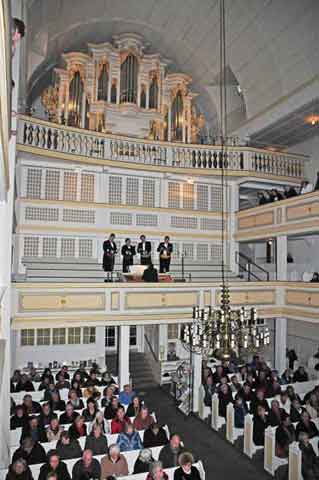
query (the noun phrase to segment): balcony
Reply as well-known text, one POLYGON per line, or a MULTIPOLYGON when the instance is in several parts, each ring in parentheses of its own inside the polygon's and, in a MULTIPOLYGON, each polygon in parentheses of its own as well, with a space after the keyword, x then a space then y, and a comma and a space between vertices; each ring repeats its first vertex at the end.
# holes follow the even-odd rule
MULTIPOLYGON (((45 328, 53 325, 57 327, 121 325, 143 325, 159 323, 177 323, 190 322, 192 315, 192 307, 197 304, 203 305, 218 305, 220 301, 220 282, 201 282, 203 283, 165 284, 154 284, 114 283, 105 285, 101 283, 59 283, 16 283, 12 284, 13 296, 13 328, 45 328)), ((230 282, 231 305, 244 305, 257 308, 259 316, 264 318, 285 317, 314 323, 318 322, 319 292, 319 284, 298 282, 230 282)))
POLYGON ((298 155, 240 146, 232 147, 227 147, 227 154, 222 158, 221 146, 211 145, 200 145, 162 142, 137 139, 106 134, 55 124, 25 116, 19 116, 18 150, 62 159, 66 161, 116 166, 122 165, 128 168, 145 169, 151 166, 152 170, 191 173, 197 172, 201 175, 220 175, 223 162, 230 175, 234 176, 275 179, 299 184, 304 176, 304 164, 307 157, 298 155))
POLYGON ((249 241, 284 235, 289 235, 319 233, 319 190, 311 193, 276 202, 237 212, 237 228, 235 238, 238 241, 249 241))

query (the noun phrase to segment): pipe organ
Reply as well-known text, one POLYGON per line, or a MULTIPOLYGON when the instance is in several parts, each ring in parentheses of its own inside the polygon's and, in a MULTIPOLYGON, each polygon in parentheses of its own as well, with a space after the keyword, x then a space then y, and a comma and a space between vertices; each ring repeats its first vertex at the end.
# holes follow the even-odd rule
POLYGON ((107 133, 120 134, 156 140, 189 143, 198 143, 200 130, 206 125, 204 115, 198 111, 195 101, 197 94, 190 90, 191 77, 182 73, 167 73, 167 67, 170 62, 158 53, 145 53, 147 46, 139 34, 121 34, 113 37, 112 43, 88 44, 88 53, 74 52, 62 54, 64 68, 55 68, 55 84, 48 87, 42 94, 42 102, 51 120, 63 124, 107 133))

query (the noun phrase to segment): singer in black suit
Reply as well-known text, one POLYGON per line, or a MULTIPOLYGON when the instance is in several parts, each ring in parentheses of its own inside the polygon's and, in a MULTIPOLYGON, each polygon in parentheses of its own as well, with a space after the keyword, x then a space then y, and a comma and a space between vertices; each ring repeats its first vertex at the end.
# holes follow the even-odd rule
POLYGON ((123 258, 122 269, 123 273, 125 273, 129 272, 129 266, 133 265, 133 258, 136 254, 135 247, 131 245, 131 241, 128 237, 125 241, 125 243, 122 247, 121 252, 123 258))
POLYGON ((115 260, 115 256, 117 252, 117 247, 114 240, 115 240, 115 234, 111 233, 107 241, 106 239, 103 244, 103 252, 104 250, 103 259, 103 268, 106 273, 107 271, 107 276, 104 281, 109 281, 111 278, 114 267, 115 260))
POLYGON ((169 272, 170 268, 171 255, 173 251, 173 246, 169 241, 169 236, 165 236, 164 240, 165 241, 160 243, 157 249, 159 253, 160 269, 160 273, 165 273, 169 272))
POLYGON ((140 237, 140 241, 138 244, 137 249, 137 253, 140 254, 140 264, 143 265, 150 265, 151 263, 151 242, 147 241, 145 235, 141 235, 140 237))

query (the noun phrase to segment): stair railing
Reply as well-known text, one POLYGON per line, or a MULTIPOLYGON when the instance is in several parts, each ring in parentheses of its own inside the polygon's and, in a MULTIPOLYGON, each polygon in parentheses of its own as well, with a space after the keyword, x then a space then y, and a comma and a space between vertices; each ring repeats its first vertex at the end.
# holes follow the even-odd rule
POLYGON ((266 281, 270 281, 270 276, 269 271, 268 271, 256 263, 249 257, 242 253, 237 251, 235 257, 236 264, 239 266, 239 271, 241 271, 247 273, 248 279, 250 282, 252 278, 258 281, 264 281, 264 278, 262 278, 252 271, 252 266, 260 272, 262 272, 262 274, 266 275, 266 281))
POLYGON ((158 358, 157 358, 152 346, 146 334, 144 334, 144 338, 153 357, 156 362, 158 362, 158 358))

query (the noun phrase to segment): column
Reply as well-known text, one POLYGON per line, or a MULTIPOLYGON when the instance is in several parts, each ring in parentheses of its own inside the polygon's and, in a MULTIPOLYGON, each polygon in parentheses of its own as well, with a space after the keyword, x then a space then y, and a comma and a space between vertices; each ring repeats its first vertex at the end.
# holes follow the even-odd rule
MULTIPOLYGON (((286 366, 286 359, 287 337, 287 319, 279 317, 275 321, 275 368, 281 373, 285 370, 286 366)), ((287 235, 282 235, 284 236, 279 236, 276 240, 276 258, 277 276, 277 280, 282 281, 287 280, 287 235)))
POLYGON ((202 380, 202 355, 200 354, 191 354, 192 356, 193 381, 193 411, 198 413, 199 409, 199 390, 201 386, 202 380))
POLYGON ((119 327, 119 336, 118 340, 119 344, 119 382, 120 390, 122 390, 124 385, 130 383, 129 366, 129 325, 124 325, 119 327))
POLYGON ((160 324, 159 327, 159 361, 165 361, 167 360, 168 340, 168 325, 166 324, 160 324))

